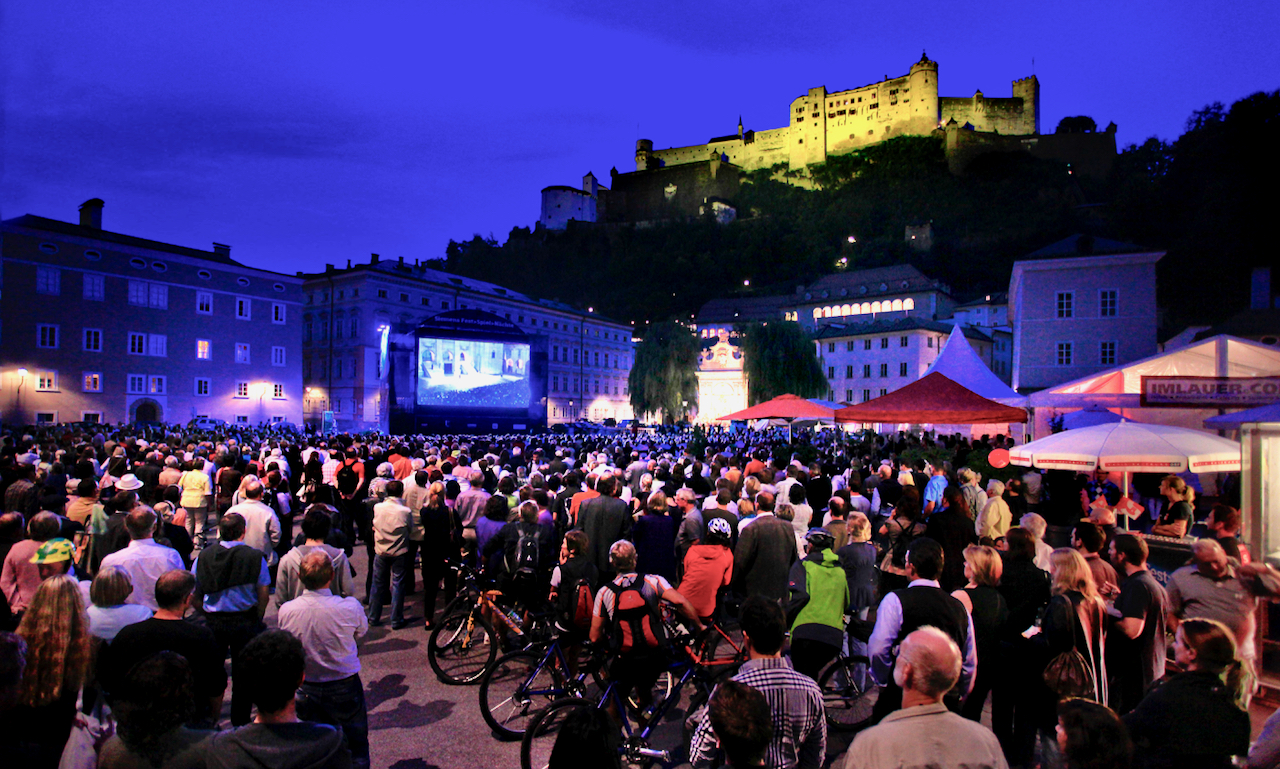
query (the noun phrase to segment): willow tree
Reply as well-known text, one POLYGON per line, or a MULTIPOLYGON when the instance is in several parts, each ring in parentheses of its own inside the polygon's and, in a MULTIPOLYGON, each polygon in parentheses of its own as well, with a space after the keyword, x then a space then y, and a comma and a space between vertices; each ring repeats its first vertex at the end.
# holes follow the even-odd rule
POLYGON ((661 413, 665 422, 670 423, 684 419, 689 410, 697 406, 698 386, 696 374, 700 348, 698 339, 687 326, 674 322, 664 322, 650 326, 643 340, 636 346, 635 359, 628 378, 630 403, 636 417, 661 413))
POLYGON ((816 354, 813 341, 797 322, 774 322, 749 325, 741 329, 744 368, 748 384, 748 405, 752 406, 789 392, 805 398, 821 398, 829 393, 829 385, 816 354))

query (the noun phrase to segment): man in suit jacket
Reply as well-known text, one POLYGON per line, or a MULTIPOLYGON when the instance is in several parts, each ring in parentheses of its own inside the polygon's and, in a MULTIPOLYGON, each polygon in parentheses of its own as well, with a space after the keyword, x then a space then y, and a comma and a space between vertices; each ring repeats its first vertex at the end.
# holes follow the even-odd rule
POLYGON ((588 538, 588 547, 585 555, 600 573, 600 584, 604 584, 615 577, 609 561, 609 550, 617 540, 630 539, 633 521, 627 504, 619 498, 618 478, 608 473, 597 482, 596 490, 599 495, 586 500, 581 503, 575 528, 582 531, 588 538))
POLYGON ((798 558, 796 539, 791 523, 774 517, 774 495, 763 490, 756 497, 758 515, 751 525, 741 529, 734 556, 734 572, 732 581, 734 592, 742 596, 761 595, 773 600, 788 599, 788 576, 792 565, 798 558))

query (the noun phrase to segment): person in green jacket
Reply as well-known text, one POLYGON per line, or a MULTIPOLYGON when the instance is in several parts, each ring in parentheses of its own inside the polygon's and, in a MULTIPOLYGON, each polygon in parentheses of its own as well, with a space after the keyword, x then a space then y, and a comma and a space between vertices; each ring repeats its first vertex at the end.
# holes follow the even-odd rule
POLYGON ((807 555, 793 565, 789 577, 790 599, 788 617, 792 618, 790 656, 795 670, 816 679, 820 671, 841 651, 845 630, 845 615, 850 603, 850 594, 845 573, 833 551, 834 537, 825 528, 812 528, 805 535, 807 555))

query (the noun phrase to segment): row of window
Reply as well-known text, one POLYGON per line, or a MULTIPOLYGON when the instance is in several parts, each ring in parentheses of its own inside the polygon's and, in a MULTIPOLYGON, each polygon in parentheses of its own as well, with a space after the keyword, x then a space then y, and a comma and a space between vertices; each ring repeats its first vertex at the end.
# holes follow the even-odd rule
MULTIPOLYGON (((556 362, 578 364, 580 360, 580 348, 570 348, 566 346, 552 345, 551 361, 556 362), (572 349, 571 361, 569 353, 572 349)), ((590 362, 588 355, 592 356, 594 362, 591 364, 597 367, 601 367, 601 354, 598 350, 591 353, 581 351, 581 361, 584 365, 590 362)), ((620 367, 620 358, 616 355, 612 355, 612 368, 616 369, 620 367)), ((610 355, 606 352, 604 358, 604 367, 610 367, 610 355)))
MULTIPOLYGON (((1076 365, 1075 354, 1075 346, 1073 342, 1057 342, 1057 348, 1056 361, 1058 366, 1069 366, 1076 365)), ((1099 348, 1098 365, 1116 365, 1116 341, 1100 341, 1099 348)))
MULTIPOLYGON (((151 281, 127 279, 128 303, 132 306, 168 310, 169 285, 151 281)), ((61 270, 55 267, 37 266, 36 275, 36 294, 61 295, 61 270)), ((83 273, 83 299, 90 301, 105 301, 105 275, 83 273)), ((214 293, 207 291, 196 291, 196 314, 213 315, 214 293)), ((235 317, 244 320, 252 320, 252 299, 248 297, 234 297, 235 317)), ((287 320, 287 309, 284 303, 272 302, 271 321, 276 324, 285 324, 287 320)))
MULTIPOLYGON (((581 394, 579 377, 572 377, 572 388, 570 377, 566 376, 563 379, 564 390, 561 389, 562 380, 560 376, 554 374, 551 378, 550 392, 567 392, 573 394, 581 394)), ((602 392, 601 380, 595 378, 592 382, 592 394, 600 394, 609 395, 610 381, 605 379, 602 392)), ((625 382, 620 385, 618 380, 613 380, 612 385, 612 395, 629 395, 625 382)))
MULTIPOLYGON (((879 337, 879 349, 890 349, 890 337, 879 337)), ((857 340, 847 340, 845 343, 845 350, 852 353, 857 347, 857 340)), ((873 349, 873 338, 867 338, 862 340, 862 349, 868 351, 873 349)), ((904 348, 909 346, 909 336, 903 335, 898 338, 898 347, 904 348)), ((827 353, 836 353, 836 342, 827 342, 827 353)), ((931 349, 934 348, 934 336, 926 336, 927 347, 931 349)), ((819 343, 818 353, 821 354, 821 348, 819 343)))
MULTIPOLYGON (((852 389, 846 389, 844 402, 854 404, 854 395, 855 391, 852 389)), ((861 402, 864 403, 872 399, 872 389, 863 389, 861 402)), ((877 397, 888 395, 888 388, 879 388, 877 397)), ((830 390, 829 399, 835 401, 835 390, 830 390)))
POLYGON ((812 309, 814 320, 825 318, 851 316, 888 312, 911 311, 915 309, 915 303, 913 298, 880 301, 836 305, 812 309))
MULTIPOLYGON (((126 374, 125 379, 127 394, 167 395, 169 391, 167 385, 168 376, 141 374, 126 374)), ((31 373, 36 383, 35 389, 40 392, 56 392, 61 391, 58 372, 53 370, 44 370, 31 373)), ((86 371, 82 373, 82 391, 88 393, 100 393, 104 391, 104 377, 102 372, 86 371)), ((207 396, 211 394, 211 380, 206 377, 196 377, 194 381, 193 393, 197 396, 207 396)), ((250 383, 246 381, 235 382, 234 398, 250 398, 250 383)), ((277 399, 285 398, 284 384, 274 382, 271 386, 272 398, 277 399)))
MULTIPOLYGON (((879 366, 879 378, 886 378, 889 376, 890 364, 882 362, 879 366)), ((898 376, 905 377, 909 375, 909 364, 906 362, 900 362, 898 366, 898 376)), ((862 378, 872 378, 872 364, 864 364, 862 367, 862 378)), ((845 378, 848 379, 854 378, 855 365, 846 365, 845 378)), ((828 366, 827 373, 827 377, 830 381, 835 379, 837 370, 835 366, 828 366)))
MULTIPOLYGON (((1116 317, 1118 313, 1118 292, 1113 289, 1104 289, 1098 291, 1098 317, 1116 317)), ((1056 317, 1061 318, 1075 318, 1075 292, 1058 292, 1056 298, 1056 317)))
MULTIPOLYGON (((128 354, 158 357, 167 357, 167 335, 136 332, 128 332, 128 354)), ((37 324, 37 347, 44 349, 58 349, 60 344, 60 326, 56 324, 37 324)), ((86 352, 103 352, 103 329, 85 328, 82 337, 82 349, 86 352)), ((196 339, 195 357, 199 360, 213 360, 212 340, 196 339)), ((249 343, 235 343, 235 363, 251 363, 251 349, 249 343)), ((282 346, 273 346, 271 356, 272 366, 286 366, 286 348, 282 346)))

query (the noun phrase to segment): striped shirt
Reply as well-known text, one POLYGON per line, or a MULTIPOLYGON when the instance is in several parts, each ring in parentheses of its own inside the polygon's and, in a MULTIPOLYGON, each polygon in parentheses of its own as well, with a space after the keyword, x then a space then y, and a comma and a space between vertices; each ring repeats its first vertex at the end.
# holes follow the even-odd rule
MULTIPOLYGON (((751 686, 764 694, 772 715, 773 737, 765 753, 765 766, 771 769, 819 769, 823 764, 826 747, 826 728, 821 690, 811 678, 794 670, 789 660, 782 658, 748 659, 732 679, 751 686)), ((695 732, 690 748, 691 764, 696 769, 717 766, 717 743, 710 726, 709 717, 704 715, 695 732)))

